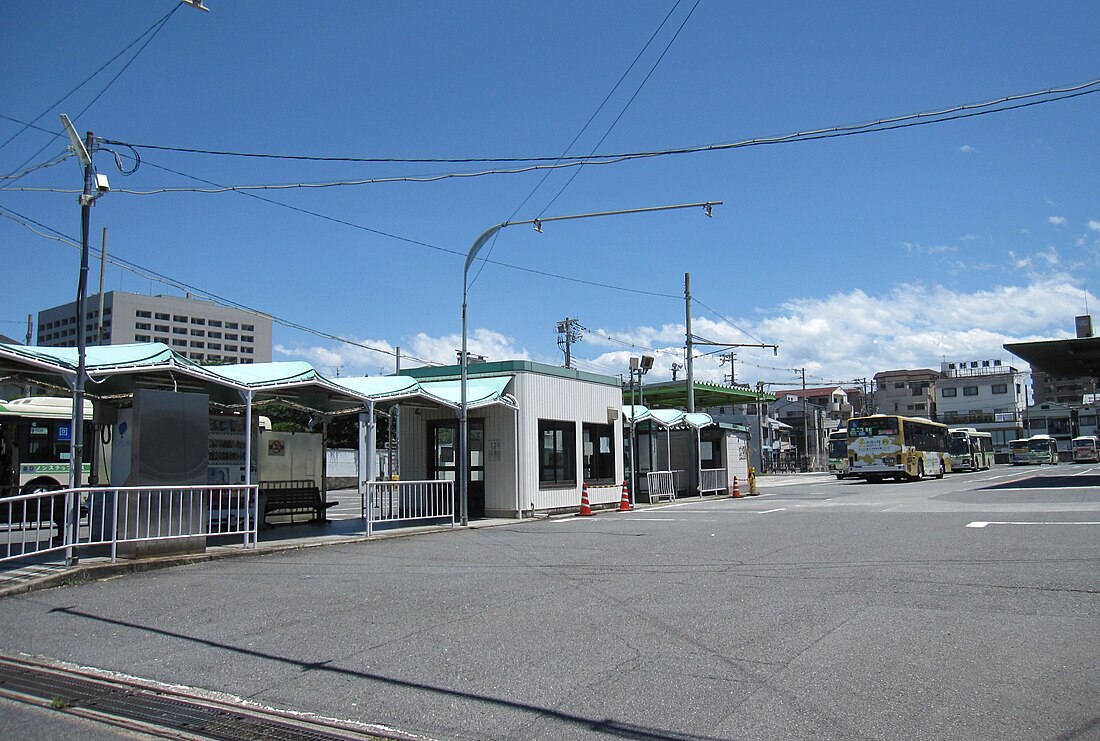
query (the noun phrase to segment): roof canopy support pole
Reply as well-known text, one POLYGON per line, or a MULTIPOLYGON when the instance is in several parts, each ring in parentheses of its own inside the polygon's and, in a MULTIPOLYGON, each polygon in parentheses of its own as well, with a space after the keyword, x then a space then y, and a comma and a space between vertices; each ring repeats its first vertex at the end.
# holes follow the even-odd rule
POLYGON ((372 400, 367 402, 366 409, 367 422, 366 429, 367 437, 366 441, 367 453, 365 470, 366 474, 366 480, 373 481, 378 478, 376 449, 377 451, 377 421, 375 415, 375 402, 372 400))
POLYGON ((253 405, 254 391, 250 389, 240 391, 245 403, 245 483, 250 485, 254 483, 253 478, 252 450, 253 410, 253 405))
POLYGON ((368 401, 364 407, 364 411, 359 413, 359 484, 358 489, 362 501, 365 495, 367 482, 374 480, 376 476, 374 451, 376 439, 376 425, 374 417, 375 405, 374 401, 368 401))

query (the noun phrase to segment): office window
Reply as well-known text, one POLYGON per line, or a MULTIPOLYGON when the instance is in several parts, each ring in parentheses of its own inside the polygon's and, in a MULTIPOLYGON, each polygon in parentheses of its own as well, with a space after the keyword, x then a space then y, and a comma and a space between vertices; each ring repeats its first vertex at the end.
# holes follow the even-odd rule
POLYGON ((212 319, 208 321, 208 326, 213 327, 221 327, 222 325, 222 321, 220 320, 216 320, 212 319))
POLYGON ((198 360, 200 361, 204 359, 203 353, 190 353, 189 357, 193 360, 198 360))
POLYGON ((221 347, 220 343, 209 342, 207 345, 207 349, 219 350, 222 348, 221 347))
POLYGON ((171 344, 175 347, 187 347, 187 340, 177 339, 173 339, 171 344))
POLYGON ((254 325, 248 324, 242 324, 241 327, 241 331, 252 332, 254 331, 254 325))
POLYGON ((208 337, 214 339, 221 339, 221 332, 212 330, 210 330, 207 334, 208 337))
POLYGON ((151 340, 150 336, 142 334, 140 335, 135 335, 135 342, 150 342, 151 340))
POLYGON ((239 328, 238 323, 234 322, 226 322, 225 324, 225 328, 228 329, 233 329, 235 330, 239 328))
POLYGON ((576 485, 575 449, 575 423, 549 420, 538 420, 539 448, 539 477, 540 485, 576 485))
POLYGON ((974 386, 963 387, 963 396, 978 396, 978 387, 974 386))
POLYGON ((191 341, 190 346, 194 348, 204 348, 204 343, 201 341, 191 341))
POLYGON ((170 331, 170 327, 167 325, 161 325, 157 324, 159 325, 155 325, 155 331, 160 332, 167 333, 170 331))
POLYGON ((139 330, 151 330, 151 324, 144 322, 135 322, 135 328, 139 330))
POLYGON ((154 338, 156 342, 159 342, 165 344, 169 344, 170 341, 168 337, 162 336, 157 336, 154 338))
POLYGON ((242 335, 240 341, 243 342, 250 342, 248 343, 254 342, 254 336, 248 335, 242 335))
POLYGON ((190 319, 191 324, 200 325, 205 325, 207 321, 203 318, 194 317, 190 319))
POLYGON ((181 315, 173 315, 173 321, 181 323, 188 323, 188 317, 181 315))
POLYGON ((945 398, 957 397, 957 388, 943 388, 941 391, 941 396, 945 398))
POLYGON ((233 352, 237 352, 238 350, 238 345, 233 345, 227 344, 223 347, 225 351, 233 352))
POLYGON ((170 319, 170 315, 166 313, 161 313, 157 312, 159 313, 155 313, 155 319, 162 321, 167 321, 170 319))
POLYGON ((1007 384, 992 384, 992 394, 1008 394, 1008 388, 1007 384))
POLYGON ((230 340, 237 341, 238 339, 238 335, 234 333, 227 333, 223 336, 226 340, 230 340))
POLYGON ((136 310, 136 316, 140 318, 152 318, 152 312, 144 310, 136 310))
POLYGON ((173 334, 182 335, 186 335, 188 331, 186 327, 174 327, 172 330, 173 334))
POLYGON ((604 424, 584 424, 582 428, 583 462, 583 481, 590 483, 615 483, 614 435, 612 426, 604 424))
POLYGON ((192 336, 201 337, 205 336, 205 330, 197 329, 190 329, 190 333, 192 336))

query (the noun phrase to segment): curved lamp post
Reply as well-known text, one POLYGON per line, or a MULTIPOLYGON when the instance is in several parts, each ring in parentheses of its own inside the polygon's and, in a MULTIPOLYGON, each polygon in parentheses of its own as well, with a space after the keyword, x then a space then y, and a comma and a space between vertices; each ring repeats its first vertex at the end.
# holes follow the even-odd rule
POLYGON ((703 202, 571 215, 505 222, 488 228, 475 240, 466 257, 463 274, 461 368, 461 399, 459 423, 459 440, 460 456, 458 476, 460 507, 460 524, 465 527, 468 523, 468 475, 469 463, 467 447, 468 419, 468 379, 467 322, 468 276, 470 267, 485 243, 499 231, 510 226, 529 224, 534 225, 536 231, 542 232, 542 225, 549 222, 599 217, 634 214, 692 208, 702 208, 707 216, 712 216, 712 206, 722 205, 722 201, 703 202))

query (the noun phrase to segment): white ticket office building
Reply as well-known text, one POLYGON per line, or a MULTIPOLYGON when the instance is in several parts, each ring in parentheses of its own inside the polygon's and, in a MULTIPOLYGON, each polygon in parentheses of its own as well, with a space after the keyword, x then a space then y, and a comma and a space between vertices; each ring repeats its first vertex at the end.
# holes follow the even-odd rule
MULTIPOLYGON (((619 378, 526 361, 472 363, 468 369, 469 398, 468 429, 469 463, 468 505, 469 517, 516 517, 578 508, 583 484, 587 483, 591 505, 618 503, 623 479, 622 396, 619 378)), ((457 408, 411 402, 400 406, 400 468, 402 480, 455 479, 459 466, 456 452, 459 438, 457 408)), ((453 401, 459 400, 459 366, 404 369, 401 374, 423 381, 451 381, 454 385, 453 401)))

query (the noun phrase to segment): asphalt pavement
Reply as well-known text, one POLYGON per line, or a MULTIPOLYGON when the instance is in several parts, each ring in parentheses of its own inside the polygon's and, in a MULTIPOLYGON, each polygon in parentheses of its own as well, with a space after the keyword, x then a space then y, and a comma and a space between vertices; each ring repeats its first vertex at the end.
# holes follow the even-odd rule
POLYGON ((811 474, 762 479, 761 497, 682 501, 625 512, 507 523, 485 527, 223 558, 0 598, 0 652, 30 654, 164 682, 227 693, 267 705, 384 726, 434 739, 1086 739, 1100 735, 1100 466, 1061 466, 949 475, 942 481, 870 484, 811 474))

